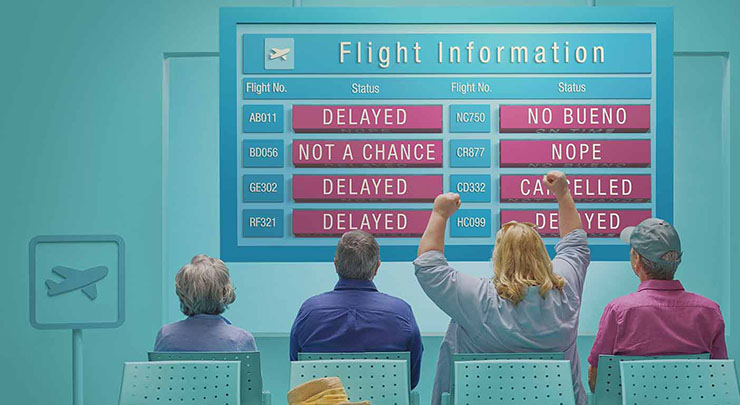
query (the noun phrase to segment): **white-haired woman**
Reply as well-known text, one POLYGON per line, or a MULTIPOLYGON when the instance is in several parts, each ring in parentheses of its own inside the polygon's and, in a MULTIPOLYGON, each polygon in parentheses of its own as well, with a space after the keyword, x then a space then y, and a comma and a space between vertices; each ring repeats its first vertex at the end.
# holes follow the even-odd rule
POLYGON ((254 338, 250 333, 231 324, 222 314, 236 298, 227 267, 222 260, 204 255, 198 255, 192 258, 191 262, 180 269, 175 278, 177 294, 180 300, 181 311, 188 317, 184 320, 165 325, 160 329, 155 342, 155 351, 257 351, 254 338))
POLYGON ((557 255, 551 261, 543 242, 533 224, 514 222, 504 224, 497 234, 493 254, 494 273, 492 278, 479 278, 457 271, 448 265, 443 253, 446 222, 461 204, 459 195, 450 193, 438 196, 426 230, 421 240, 415 265, 418 282, 433 302, 452 318, 440 349, 434 385, 433 404, 440 404, 441 392, 449 392, 451 356, 455 353, 537 352, 564 352, 565 358, 571 361, 575 395, 578 404, 586 404, 587 400, 581 380, 576 341, 582 291, 590 254, 585 233, 573 199, 569 191, 566 177, 562 172, 552 171, 543 178, 543 182, 557 198, 559 209, 559 224, 561 239, 555 248, 557 255))

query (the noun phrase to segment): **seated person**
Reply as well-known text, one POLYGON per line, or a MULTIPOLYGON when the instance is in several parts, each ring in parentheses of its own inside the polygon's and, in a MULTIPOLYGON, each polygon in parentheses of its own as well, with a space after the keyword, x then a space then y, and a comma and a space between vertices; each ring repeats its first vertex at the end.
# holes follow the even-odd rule
POLYGON ((437 197, 426 229, 421 239, 417 258, 414 262, 418 282, 431 300, 451 318, 448 328, 440 349, 433 391, 432 404, 440 405, 442 392, 450 392, 451 359, 454 353, 556 352, 562 352, 571 363, 575 397, 578 405, 585 405, 587 401, 581 379, 576 342, 578 321, 585 275, 590 261, 590 252, 582 223, 569 190, 566 177, 562 172, 551 171, 542 180, 557 198, 559 209, 559 224, 561 239, 555 248, 556 256, 551 260, 534 224, 513 221, 505 224, 497 233, 492 256, 494 278, 479 278, 457 271, 448 264, 444 255, 444 237, 447 220, 455 213, 461 204, 459 195, 448 193, 437 197))
POLYGON ((593 393, 595 386, 599 355, 649 356, 710 353, 712 359, 727 359, 727 353, 724 333, 725 327, 719 306, 709 299, 685 291, 682 285, 674 276, 682 256, 680 239, 674 227, 667 222, 656 218, 649 218, 635 227, 627 227, 621 234, 622 241, 631 244, 630 261, 633 271, 641 282, 636 292, 613 300, 606 306, 599 324, 597 335, 589 357, 589 385, 593 393))
POLYGON ((254 337, 248 332, 232 325, 222 314, 235 299, 235 295, 228 270, 223 261, 203 255, 198 255, 192 258, 191 262, 180 269, 175 278, 177 294, 180 300, 181 311, 188 317, 184 320, 165 325, 160 330, 156 338, 154 351, 257 351, 254 337))
POLYGON ((410 306, 401 299, 379 292, 372 280, 376 275, 380 264, 378 243, 372 234, 357 230, 344 233, 338 243, 334 259, 335 268, 339 278, 333 290, 310 298, 301 306, 292 328, 290 338, 290 360, 297 361, 299 352, 375 352, 408 351, 411 356, 411 389, 418 384, 423 348, 419 329, 410 306))

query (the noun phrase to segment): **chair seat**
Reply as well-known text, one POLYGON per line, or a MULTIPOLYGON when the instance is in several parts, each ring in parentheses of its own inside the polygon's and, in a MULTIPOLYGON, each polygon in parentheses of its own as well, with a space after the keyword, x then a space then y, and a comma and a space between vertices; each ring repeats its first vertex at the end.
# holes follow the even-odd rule
POLYGON ((240 396, 241 404, 258 404, 269 405, 271 401, 271 396, 269 392, 263 390, 263 383, 261 373, 261 357, 260 352, 150 352, 148 355, 150 361, 238 361, 240 364, 240 396))
POLYGON ((622 387, 623 403, 632 405, 655 404, 688 405, 721 405, 740 404, 740 397, 734 360, 642 360, 638 361, 624 361, 619 364, 622 378, 622 387))
POLYGON ((196 403, 206 405, 240 405, 240 363, 235 361, 173 361, 171 362, 128 362, 124 364, 123 378, 119 400, 119 405, 140 405, 178 403, 196 403))
POLYGON ((339 359, 335 360, 291 361, 291 376, 290 383, 291 389, 305 382, 320 378, 331 377, 339 377, 346 391, 350 401, 370 401, 372 405, 409 405, 411 400, 407 378, 407 363, 402 360, 339 359))

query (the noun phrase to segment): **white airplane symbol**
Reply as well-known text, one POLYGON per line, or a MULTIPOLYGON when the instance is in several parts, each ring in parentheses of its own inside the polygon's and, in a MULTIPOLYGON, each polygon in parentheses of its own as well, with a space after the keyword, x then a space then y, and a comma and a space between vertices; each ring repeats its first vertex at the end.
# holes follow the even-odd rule
POLYGON ((49 296, 53 296, 80 289, 86 296, 92 300, 96 299, 97 295, 97 291, 95 283, 107 276, 109 269, 105 266, 98 266, 83 271, 61 266, 57 266, 52 269, 52 272, 66 279, 60 282, 56 282, 51 280, 46 280, 47 292, 49 296))
POLYGON ((277 48, 272 48, 271 50, 272 54, 269 56, 270 60, 281 58, 284 60, 287 60, 287 55, 291 52, 290 48, 281 49, 277 48))

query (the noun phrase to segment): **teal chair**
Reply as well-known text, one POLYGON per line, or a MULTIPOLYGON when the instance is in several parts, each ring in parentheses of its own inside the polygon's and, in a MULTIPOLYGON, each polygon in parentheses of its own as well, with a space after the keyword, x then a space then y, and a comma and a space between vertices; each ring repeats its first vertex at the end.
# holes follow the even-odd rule
POLYGON ((263 383, 261 373, 261 358, 259 352, 148 352, 149 361, 236 361, 240 362, 240 374, 241 378, 240 385, 241 391, 240 396, 241 400, 241 404, 257 404, 270 405, 271 401, 271 394, 267 391, 263 391, 263 383))
POLYGON ((119 405, 179 404, 186 403, 191 404, 195 403, 203 405, 240 405, 240 363, 235 361, 226 362, 218 361, 174 361, 172 362, 125 362, 119 401, 119 405))
POLYGON ((638 405, 666 404, 675 405, 735 405, 740 404, 740 397, 734 360, 644 360, 640 361, 624 361, 620 363, 622 386, 623 404, 638 405))
POLYGON ((624 361, 647 360, 690 359, 709 359, 710 353, 702 353, 704 354, 690 355, 658 356, 628 356, 606 355, 600 355, 597 370, 596 384, 593 396, 593 405, 622 405, 622 388, 620 368, 620 364, 624 361))
POLYGON ((454 394, 455 386, 454 363, 460 361, 494 360, 564 360, 564 354, 561 352, 531 352, 527 353, 521 352, 519 353, 457 353, 452 355, 450 370, 450 389, 449 396, 453 398, 454 394))
POLYGON ((575 401, 570 364, 569 360, 482 360, 478 361, 456 361, 453 372, 456 383, 456 387, 453 397, 445 393, 442 398, 442 405, 450 405, 452 400, 455 405, 475 405, 496 403, 505 404, 562 405, 575 405, 575 401))
POLYGON ((418 396, 412 403, 408 382, 408 366, 406 361, 400 360, 339 359, 331 360, 293 361, 291 365, 290 386, 293 388, 305 382, 320 378, 331 377, 339 377, 346 391, 350 401, 370 401, 372 405, 418 405, 418 396))
MULTIPOLYGON (((410 388, 411 380, 411 359, 410 352, 357 352, 351 353, 347 352, 341 353, 307 353, 298 353, 298 361, 319 360, 352 359, 369 359, 402 360, 406 362, 408 371, 407 380, 410 388)), ((419 397, 419 393, 416 391, 411 391, 411 403, 415 404, 420 402, 419 397)))

